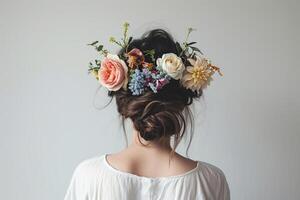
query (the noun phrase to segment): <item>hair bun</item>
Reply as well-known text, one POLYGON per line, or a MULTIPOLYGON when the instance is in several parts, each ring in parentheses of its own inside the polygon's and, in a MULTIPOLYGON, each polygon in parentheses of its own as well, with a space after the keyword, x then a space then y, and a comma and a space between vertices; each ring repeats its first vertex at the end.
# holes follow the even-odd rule
POLYGON ((135 124, 136 128, 139 132, 141 137, 147 141, 154 140, 161 137, 161 131, 159 130, 158 129, 157 123, 150 119, 151 118, 155 118, 155 116, 153 115, 144 119, 140 118, 138 118, 135 120, 135 124))
POLYGON ((151 101, 145 107, 141 116, 136 118, 134 121, 135 128, 140 132, 141 137, 148 141, 158 139, 164 136, 171 136, 180 131, 181 126, 180 119, 180 113, 177 108, 173 110, 173 106, 168 103, 157 101, 151 101))

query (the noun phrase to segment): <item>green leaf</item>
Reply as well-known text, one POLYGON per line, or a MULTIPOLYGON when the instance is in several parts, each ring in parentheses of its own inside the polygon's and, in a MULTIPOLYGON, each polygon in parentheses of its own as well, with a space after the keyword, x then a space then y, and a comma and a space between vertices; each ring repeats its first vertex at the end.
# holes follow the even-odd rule
POLYGON ((98 41, 95 41, 89 44, 87 44, 93 46, 98 43, 98 41))
POLYGON ((155 57, 154 56, 155 54, 155 50, 153 49, 149 50, 146 50, 144 51, 145 55, 150 57, 153 62, 155 61, 155 57))
POLYGON ((128 42, 128 44, 132 41, 133 37, 129 37, 128 42))
POLYGON ((97 51, 99 51, 103 50, 103 45, 99 45, 97 48, 97 51))
POLYGON ((179 53, 182 52, 182 48, 180 44, 177 42, 176 43, 176 48, 179 53))
POLYGON ((190 46, 189 47, 194 51, 196 51, 202 54, 203 54, 201 50, 196 47, 190 46))
POLYGON ((186 45, 188 46, 198 43, 196 42, 191 42, 186 45))
POLYGON ((146 50, 144 51, 145 55, 154 55, 155 54, 155 50, 153 49, 149 50, 146 50))
POLYGON ((95 60, 95 64, 98 66, 101 62, 100 60, 95 60))

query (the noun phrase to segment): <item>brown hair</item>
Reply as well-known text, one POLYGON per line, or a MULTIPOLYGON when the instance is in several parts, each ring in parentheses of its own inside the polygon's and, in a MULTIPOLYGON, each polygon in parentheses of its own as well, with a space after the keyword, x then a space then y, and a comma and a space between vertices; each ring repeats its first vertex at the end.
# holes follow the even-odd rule
MULTIPOLYGON (((174 151, 185 134, 188 123, 189 122, 191 126, 191 133, 189 142, 186 153, 187 153, 193 136, 193 115, 189 106, 193 103, 193 99, 202 97, 202 90, 198 91, 192 91, 183 87, 178 80, 173 79, 156 93, 150 91, 146 91, 140 95, 132 95, 131 90, 125 90, 122 88, 117 91, 109 91, 108 94, 111 98, 115 97, 118 111, 121 116, 122 120, 123 129, 126 137, 125 122, 127 118, 131 119, 140 136, 147 141, 155 141, 174 136, 173 152, 174 151)), ((138 48, 142 51, 155 49, 155 59, 159 58, 165 53, 173 53, 178 54, 174 40, 167 32, 161 29, 156 29, 146 33, 139 39, 133 40, 129 45, 127 50, 129 51, 134 48, 138 48)), ((121 49, 119 53, 120 54, 124 53, 125 49, 121 49)), ((151 61, 150 58, 145 57, 146 61, 151 61)))

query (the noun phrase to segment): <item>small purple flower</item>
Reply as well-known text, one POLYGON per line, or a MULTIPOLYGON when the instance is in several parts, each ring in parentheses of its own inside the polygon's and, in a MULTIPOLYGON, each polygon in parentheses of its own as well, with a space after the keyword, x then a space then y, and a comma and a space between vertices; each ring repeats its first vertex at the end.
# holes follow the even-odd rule
POLYGON ((156 81, 156 89, 159 90, 165 85, 170 82, 169 81, 167 78, 162 78, 157 80, 156 81))
POLYGON ((155 70, 150 70, 147 68, 142 68, 140 71, 137 67, 131 75, 131 79, 129 82, 129 89, 131 90, 133 95, 139 95, 143 93, 147 88, 147 87, 151 89, 154 93, 156 93, 164 86, 170 81, 171 77, 169 76, 165 73, 159 70, 153 69, 155 70))

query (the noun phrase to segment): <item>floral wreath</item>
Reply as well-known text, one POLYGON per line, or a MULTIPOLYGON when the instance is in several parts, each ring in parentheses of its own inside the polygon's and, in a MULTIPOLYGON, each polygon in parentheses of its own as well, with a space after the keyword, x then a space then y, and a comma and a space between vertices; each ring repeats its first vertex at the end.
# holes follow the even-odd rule
POLYGON ((211 64, 210 60, 206 59, 201 51, 197 47, 193 46, 197 42, 188 42, 188 39, 191 32, 196 29, 188 28, 187 34, 185 40, 182 44, 176 42, 176 47, 179 55, 172 53, 164 53, 161 58, 155 59, 154 57, 155 53, 153 49, 142 52, 139 48, 134 48, 128 52, 128 47, 133 38, 128 36, 129 23, 125 22, 123 26, 123 38, 118 42, 114 37, 110 37, 109 41, 125 49, 124 53, 120 55, 111 54, 97 41, 93 42, 87 45, 93 46, 100 54, 101 58, 94 61, 94 63, 90 62, 88 72, 93 74, 102 86, 106 87, 110 91, 117 91, 122 88, 125 90, 129 89, 133 95, 140 95, 148 90, 152 90, 155 94, 173 79, 178 80, 184 88, 199 92, 199 90, 206 88, 210 83, 213 74, 217 71, 222 76, 223 76, 219 68, 211 64), (152 60, 152 62, 146 62, 145 57, 147 54, 152 60))

